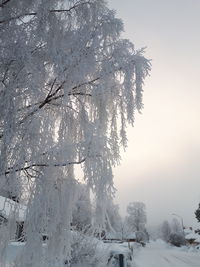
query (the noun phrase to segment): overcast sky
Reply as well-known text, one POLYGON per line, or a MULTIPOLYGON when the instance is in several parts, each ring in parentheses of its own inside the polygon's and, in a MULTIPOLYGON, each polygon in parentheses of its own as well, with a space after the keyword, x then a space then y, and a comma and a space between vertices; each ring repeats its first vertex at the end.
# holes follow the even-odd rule
POLYGON ((143 114, 136 117, 135 127, 128 130, 129 143, 127 151, 123 153, 121 165, 115 169, 115 185, 118 190, 116 202, 120 204, 122 214, 125 215, 126 205, 132 201, 142 201, 146 204, 149 224, 156 224, 165 219, 173 219, 172 212, 182 216, 185 225, 198 225, 194 216, 194 212, 200 200, 200 50, 200 0, 109 0, 109 6, 117 11, 117 16, 123 20, 125 29, 124 37, 130 39, 137 48, 146 46, 146 57, 153 59, 151 75, 146 81, 144 89, 144 107, 143 114))

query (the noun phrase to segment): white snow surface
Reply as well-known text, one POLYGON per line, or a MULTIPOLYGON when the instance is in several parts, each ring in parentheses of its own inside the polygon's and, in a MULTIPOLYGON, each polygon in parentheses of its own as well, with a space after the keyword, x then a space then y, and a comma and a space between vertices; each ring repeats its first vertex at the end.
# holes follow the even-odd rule
MULTIPOLYGON (((188 249, 187 247, 178 248, 172 247, 160 240, 155 242, 150 242, 146 247, 138 249, 134 248, 134 262, 129 266, 140 267, 200 267, 200 251, 188 249)), ((11 243, 7 252, 7 256, 9 260, 7 263, 6 267, 11 267, 10 263, 14 260, 16 256, 22 249, 24 244, 22 243, 13 242, 11 243)), ((107 250, 115 252, 116 254, 121 253, 126 254, 128 252, 127 248, 127 244, 105 244, 100 242, 99 250, 102 244, 102 248, 100 249, 105 249, 107 246, 107 250)), ((83 265, 73 265, 73 267, 90 267, 86 264, 87 265, 81 264, 83 265)))
MULTIPOLYGON (((130 266, 130 267, 134 266, 134 262, 130 262, 130 256, 132 256, 132 252, 131 251, 128 247, 128 243, 127 242, 123 243, 105 243, 101 241, 98 241, 96 249, 97 249, 97 253, 103 252, 102 253, 102 257, 103 255, 106 257, 109 255, 114 255, 123 254, 125 258, 125 265, 124 267, 130 266)), ((6 251, 6 259, 7 257, 6 263, 6 267, 12 267, 14 262, 16 259, 20 254, 25 244, 25 242, 10 242, 10 243, 6 251)), ((94 266, 81 262, 83 263, 72 264, 71 267, 89 267, 94 266)), ((112 265, 106 266, 109 267, 114 266, 112 265)), ((45 245, 42 247, 45 248, 45 245)), ((59 267, 63 267, 63 264, 62 266, 59 267)))
POLYGON ((136 267, 200 267, 200 254, 197 250, 197 252, 191 252, 190 250, 186 249, 171 247, 161 241, 156 241, 158 242, 152 242, 145 247, 146 248, 141 248, 137 254, 136 252, 135 259, 136 267))
POLYGON ((194 239, 194 240, 199 239, 200 236, 196 233, 192 232, 191 233, 185 236, 185 237, 187 240, 194 239))

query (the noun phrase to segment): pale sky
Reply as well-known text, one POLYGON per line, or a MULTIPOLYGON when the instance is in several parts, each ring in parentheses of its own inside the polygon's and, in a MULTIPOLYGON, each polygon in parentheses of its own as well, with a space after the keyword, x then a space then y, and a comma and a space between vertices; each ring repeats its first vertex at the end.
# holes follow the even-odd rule
POLYGON ((137 48, 146 46, 146 57, 152 59, 152 68, 151 75, 146 81, 144 89, 144 107, 143 114, 136 117, 135 127, 128 130, 129 143, 126 152, 122 154, 122 161, 120 166, 114 170, 114 179, 117 190, 116 201, 121 206, 121 213, 125 215, 126 205, 132 201, 143 201, 147 207, 149 225, 160 223, 165 219, 172 220, 172 212, 182 216, 185 225, 198 225, 194 216, 194 212, 200 200, 200 98, 200 14, 200 0, 109 0, 109 6, 117 11, 117 16, 123 20, 125 29, 124 37, 130 39, 137 48))

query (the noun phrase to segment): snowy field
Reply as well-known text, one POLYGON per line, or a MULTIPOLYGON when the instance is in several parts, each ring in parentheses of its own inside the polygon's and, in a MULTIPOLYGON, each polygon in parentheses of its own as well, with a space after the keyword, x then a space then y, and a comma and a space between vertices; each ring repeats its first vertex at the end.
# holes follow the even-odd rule
POLYGON ((200 267, 200 253, 199 251, 195 252, 191 252, 190 250, 179 248, 169 247, 165 244, 161 242, 154 242, 149 244, 144 248, 140 249, 136 255, 135 259, 136 265, 138 267, 200 267))

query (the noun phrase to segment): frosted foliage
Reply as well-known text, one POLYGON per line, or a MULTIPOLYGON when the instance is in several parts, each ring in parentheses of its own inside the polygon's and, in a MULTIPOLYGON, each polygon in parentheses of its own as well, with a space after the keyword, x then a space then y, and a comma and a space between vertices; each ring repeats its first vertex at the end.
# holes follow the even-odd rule
POLYGON ((116 234, 114 233, 120 232, 121 228, 122 219, 119 213, 119 206, 115 204, 111 198, 110 197, 107 201, 106 210, 106 219, 105 224, 106 232, 116 234))
POLYGON ((183 231, 182 227, 180 223, 177 218, 173 218, 172 220, 171 227, 173 233, 182 233, 183 231))
MULTIPOLYGON (((60 266, 66 259, 70 260, 71 249, 70 236, 70 223, 72 219, 72 211, 75 204, 75 185, 78 178, 74 174, 74 169, 77 164, 82 166, 85 182, 93 191, 96 197, 96 208, 98 216, 95 227, 101 227, 104 221, 105 207, 104 198, 113 192, 112 167, 120 162, 119 147, 127 144, 126 131, 127 122, 133 124, 134 120, 134 111, 142 109, 142 87, 145 77, 150 69, 150 63, 143 55, 143 50, 135 51, 133 44, 119 37, 124 27, 120 19, 115 18, 115 13, 107 8, 104 0, 56 0, 0 0, 0 100, 0 176, 0 190, 1 194, 16 201, 25 202, 27 206, 27 213, 25 223, 26 243, 25 250, 14 266, 20 267, 45 266, 60 266), (42 252, 42 236, 43 232, 49 236, 46 247, 42 252)), ((1 257, 1 267, 4 264, 1 257)))
POLYGON ((89 188, 85 185, 83 184, 77 184, 76 188, 77 196, 76 195, 77 200, 75 204, 74 208, 72 212, 72 225, 74 228, 75 229, 81 231, 85 231, 89 229, 91 225, 92 210, 92 206, 90 198, 89 188))
POLYGON ((145 229, 145 225, 147 221, 146 211, 146 207, 144 203, 142 202, 131 202, 127 207, 127 214, 128 212, 127 221, 128 225, 130 230, 133 231, 144 231, 145 229))
POLYGON ((162 225, 161 226, 161 235, 164 241, 168 242, 170 237, 171 232, 171 228, 169 223, 168 221, 164 221, 162 225))
POLYGON ((88 237, 80 233, 77 233, 72 235, 72 249, 71 260, 72 266, 84 266, 99 267, 103 267, 107 266, 109 259, 110 255, 110 251, 109 251, 107 246, 105 246, 101 243, 102 241, 95 240, 94 238, 88 237))

